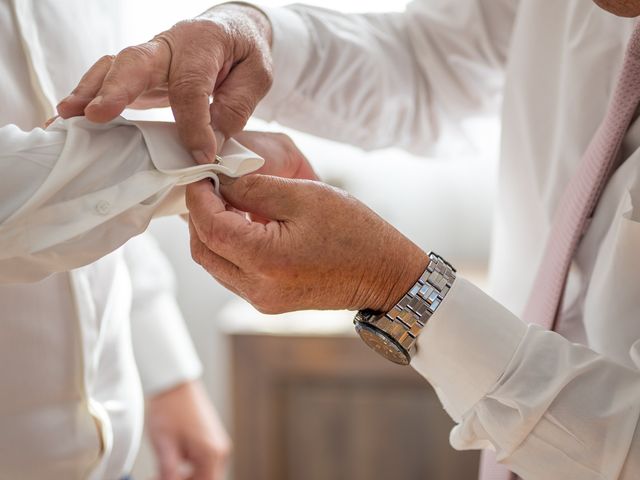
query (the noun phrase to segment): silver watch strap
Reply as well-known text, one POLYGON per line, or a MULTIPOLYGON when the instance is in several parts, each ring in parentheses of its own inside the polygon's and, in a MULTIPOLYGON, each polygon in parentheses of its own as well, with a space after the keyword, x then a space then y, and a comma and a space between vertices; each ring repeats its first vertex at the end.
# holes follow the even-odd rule
POLYGON ((376 327, 391 336, 411 355, 417 338, 429 319, 437 310, 451 288, 456 277, 456 269, 436 253, 432 252, 428 254, 430 259, 427 268, 416 283, 390 311, 383 315, 367 312, 360 312, 362 321, 376 327))

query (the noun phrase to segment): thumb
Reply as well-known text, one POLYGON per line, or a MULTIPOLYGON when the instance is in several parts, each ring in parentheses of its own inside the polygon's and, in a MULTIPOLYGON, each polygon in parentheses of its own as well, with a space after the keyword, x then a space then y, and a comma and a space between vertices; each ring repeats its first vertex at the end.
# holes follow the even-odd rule
POLYGON ((300 208, 302 192, 307 181, 295 180, 272 176, 256 174, 252 174, 240 178, 230 183, 221 184, 221 192, 227 202, 236 209, 270 219, 279 221, 290 220, 296 215, 300 208))

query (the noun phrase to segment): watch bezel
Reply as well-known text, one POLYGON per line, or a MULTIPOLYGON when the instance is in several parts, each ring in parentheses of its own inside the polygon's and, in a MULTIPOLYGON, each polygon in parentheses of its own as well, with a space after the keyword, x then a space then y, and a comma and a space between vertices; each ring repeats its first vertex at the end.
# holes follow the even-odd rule
POLYGON ((354 322, 356 331, 365 344, 375 351, 384 358, 399 365, 409 365, 411 361, 411 355, 397 340, 390 335, 374 325, 355 319, 354 322), (394 351, 398 353, 398 356, 393 356, 386 354, 384 350, 379 348, 377 344, 371 342, 369 336, 363 335, 363 331, 374 335, 374 337, 378 339, 387 346, 392 347, 394 351))

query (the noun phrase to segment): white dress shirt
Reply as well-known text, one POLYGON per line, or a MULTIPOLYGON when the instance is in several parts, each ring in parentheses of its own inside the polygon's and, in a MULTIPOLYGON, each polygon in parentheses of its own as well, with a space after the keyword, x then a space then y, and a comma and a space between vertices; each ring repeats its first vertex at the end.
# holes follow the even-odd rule
POLYGON ((67 95, 87 68, 102 55, 116 52, 123 46, 118 33, 123 5, 118 1, 0 0, 0 227, 0 440, 0 480, 61 479, 117 479, 129 472, 136 455, 143 419, 142 393, 153 394, 199 376, 201 368, 173 296, 173 281, 167 263, 150 239, 141 237, 103 258, 146 227, 152 216, 185 210, 180 185, 224 171, 235 176, 262 163, 237 144, 226 143, 221 166, 195 166, 179 143, 171 124, 118 121, 98 126, 81 119, 59 120, 45 131, 37 127, 54 114, 56 101, 67 95))
POLYGON ((573 264, 557 334, 524 324, 519 318, 528 297, 560 195, 579 164, 580 158, 603 116, 634 20, 614 17, 587 0, 415 0, 404 13, 347 15, 300 5, 266 11, 273 23, 274 86, 257 111, 262 118, 370 149, 397 145, 419 154, 431 153, 444 139, 463 141, 466 120, 477 115, 496 114, 501 106, 502 139, 498 197, 491 261, 491 297, 460 277, 420 337, 413 367, 430 381, 456 424, 449 440, 456 449, 494 449, 499 459, 527 480, 570 479, 636 479, 640 477, 640 229, 640 122, 635 121, 625 140, 622 154, 625 161, 609 182, 573 264))

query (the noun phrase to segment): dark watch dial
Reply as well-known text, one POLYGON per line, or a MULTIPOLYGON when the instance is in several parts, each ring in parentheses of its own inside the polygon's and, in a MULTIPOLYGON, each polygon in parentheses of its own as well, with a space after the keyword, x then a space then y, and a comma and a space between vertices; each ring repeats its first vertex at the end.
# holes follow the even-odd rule
POLYGON ((387 359, 397 364, 406 365, 410 363, 410 354, 392 338, 372 326, 356 321, 355 326, 356 331, 362 339, 368 346, 387 359))

